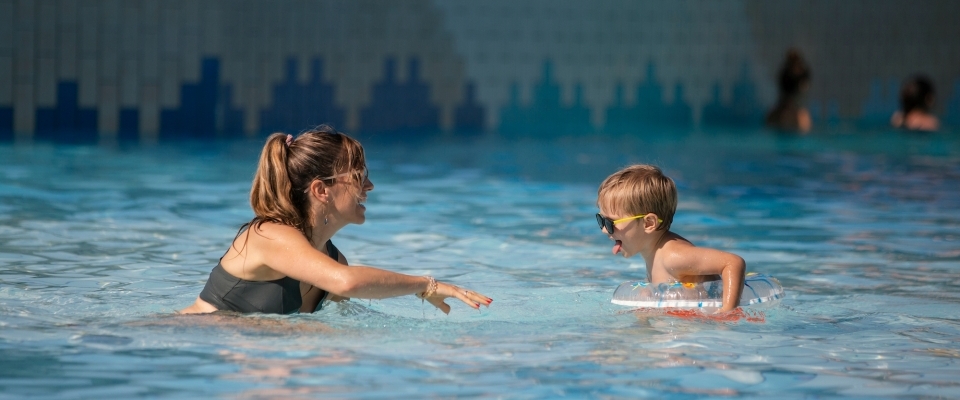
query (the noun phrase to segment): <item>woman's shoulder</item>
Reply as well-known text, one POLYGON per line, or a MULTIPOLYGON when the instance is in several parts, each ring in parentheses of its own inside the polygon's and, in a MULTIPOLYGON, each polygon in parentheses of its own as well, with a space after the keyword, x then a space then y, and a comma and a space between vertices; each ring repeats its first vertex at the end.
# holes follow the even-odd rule
POLYGON ((309 242, 303 234, 295 228, 290 226, 273 222, 265 222, 259 223, 255 222, 245 227, 236 237, 233 242, 230 250, 225 258, 229 259, 231 255, 236 256, 252 257, 251 261, 255 262, 277 251, 287 250, 304 245, 309 246, 309 242))
POLYGON ((939 129, 939 121, 937 117, 929 113, 923 112, 917 112, 908 114, 904 124, 908 129, 926 131, 934 131, 939 129))
POLYGON ((265 222, 252 224, 239 238, 249 242, 265 242, 273 244, 276 243, 292 243, 307 242, 307 239, 301 231, 291 226, 274 222, 267 221, 265 222))

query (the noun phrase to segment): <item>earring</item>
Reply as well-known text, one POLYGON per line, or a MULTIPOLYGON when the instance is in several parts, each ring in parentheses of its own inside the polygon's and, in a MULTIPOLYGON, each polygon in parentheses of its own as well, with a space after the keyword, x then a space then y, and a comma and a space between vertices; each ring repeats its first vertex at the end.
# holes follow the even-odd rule
POLYGON ((328 223, 328 218, 325 216, 323 221, 324 225, 327 225, 328 223))

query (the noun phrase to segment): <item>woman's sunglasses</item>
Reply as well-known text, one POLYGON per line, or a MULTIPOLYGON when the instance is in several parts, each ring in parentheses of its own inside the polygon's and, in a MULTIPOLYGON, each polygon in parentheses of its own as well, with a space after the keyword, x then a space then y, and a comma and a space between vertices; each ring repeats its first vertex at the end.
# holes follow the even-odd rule
MULTIPOLYGON (((626 221, 636 219, 642 218, 649 214, 645 214, 614 220, 605 217, 598 213, 597 212, 596 217, 597 222, 601 229, 605 228, 607 233, 611 235, 614 231, 615 224, 626 221)), ((662 223, 663 222, 662 218, 657 220, 662 223)))
POLYGON ((356 170, 335 175, 325 178, 319 179, 323 181, 334 179, 337 179, 353 175, 359 180, 357 181, 364 182, 369 176, 369 172, 367 168, 364 168, 360 170, 356 170))

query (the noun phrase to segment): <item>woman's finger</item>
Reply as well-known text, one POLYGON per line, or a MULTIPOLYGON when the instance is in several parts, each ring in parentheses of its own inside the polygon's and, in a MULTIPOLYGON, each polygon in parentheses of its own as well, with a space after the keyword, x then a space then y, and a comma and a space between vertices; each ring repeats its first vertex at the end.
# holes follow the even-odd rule
POLYGON ((492 303, 492 299, 479 293, 472 291, 468 289, 460 289, 463 293, 465 297, 475 304, 480 305, 484 305, 489 307, 490 303, 492 303))
POLYGON ((479 309, 480 305, 484 305, 489 306, 492 301, 493 300, 481 294, 468 289, 461 288, 456 286, 445 283, 439 283, 439 286, 436 292, 437 297, 443 298, 450 297, 454 297, 460 300, 472 308, 479 309))
MULTIPOLYGON (((476 296, 471 294, 470 290, 465 290, 460 288, 454 287, 455 291, 454 296, 472 308, 479 309, 481 303, 478 299, 471 298, 476 296)), ((486 304, 485 300, 483 304, 486 304)))
POLYGON ((446 314, 449 314, 450 309, 449 305, 445 303, 444 299, 441 297, 437 297, 433 297, 427 298, 427 301, 440 310, 446 314))

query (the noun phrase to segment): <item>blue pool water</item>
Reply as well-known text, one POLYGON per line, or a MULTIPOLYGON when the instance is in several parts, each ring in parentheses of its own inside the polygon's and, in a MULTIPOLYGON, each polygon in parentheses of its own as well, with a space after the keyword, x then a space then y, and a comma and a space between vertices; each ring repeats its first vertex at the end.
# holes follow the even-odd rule
POLYGON ((839 130, 802 137, 777 136, 764 132, 706 132, 634 137, 596 136, 549 141, 482 138, 465 143, 441 138, 402 145, 365 139, 373 182, 365 225, 346 227, 334 240, 352 263, 372 265, 410 274, 428 274, 472 288, 496 299, 479 313, 457 303, 448 317, 411 296, 376 301, 354 300, 308 316, 176 316, 171 313, 191 303, 239 226, 251 217, 246 194, 262 140, 132 146, 59 146, 47 144, 0 144, 0 398, 277 397, 389 398, 422 397, 543 398, 704 398, 960 397, 960 141, 956 134, 914 135, 891 131, 855 132, 839 130), (762 322, 721 322, 635 314, 609 302, 618 283, 644 277, 643 261, 611 255, 611 242, 599 232, 594 219, 596 187, 606 175, 631 162, 657 163, 679 183, 680 205, 673 229, 697 244, 733 251, 747 260, 749 270, 777 276, 787 291, 785 300, 761 310, 762 322))

